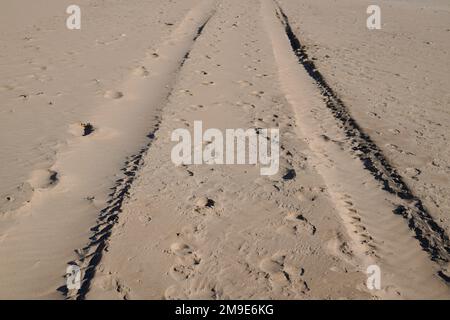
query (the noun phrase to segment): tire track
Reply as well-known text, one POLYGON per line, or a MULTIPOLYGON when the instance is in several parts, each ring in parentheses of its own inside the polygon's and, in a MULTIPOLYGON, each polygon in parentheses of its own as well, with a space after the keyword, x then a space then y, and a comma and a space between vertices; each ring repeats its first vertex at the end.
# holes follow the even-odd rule
POLYGON ((203 128, 280 128, 281 140, 280 171, 271 177, 262 177, 258 166, 220 165, 186 165, 176 166, 169 160, 173 144, 162 138, 155 141, 132 189, 132 200, 127 201, 112 235, 86 299, 109 298, 116 299, 295 299, 339 297, 344 289, 348 297, 371 297, 368 293, 360 291, 358 287, 365 277, 359 270, 328 252, 328 243, 336 231, 345 232, 325 191, 321 177, 310 165, 303 152, 308 147, 295 133, 296 122, 275 78, 278 70, 273 57, 271 43, 260 16, 254 14, 255 8, 260 8, 261 0, 251 0, 243 3, 238 0, 223 1, 195 46, 180 73, 170 101, 165 107, 158 136, 168 138, 173 130, 182 127, 192 130, 192 121, 203 121, 203 128), (355 285, 347 290, 349 283, 355 285))
MULTIPOLYGON (((65 285, 57 289, 68 299, 72 299, 83 300, 88 292, 90 287, 91 282, 95 276, 97 267, 101 261, 104 251, 107 250, 108 242, 123 206, 128 198, 130 189, 138 173, 144 162, 143 158, 149 151, 152 145, 157 140, 157 134, 161 121, 162 107, 159 107, 155 116, 155 122, 153 127, 147 136, 150 140, 138 153, 129 157, 122 169, 123 177, 117 180, 109 199, 105 208, 101 210, 96 224, 91 230, 94 234, 90 237, 88 245, 75 251, 79 257, 77 260, 69 262, 68 265, 75 265, 80 267, 82 271, 81 289, 77 290, 73 290, 69 291, 65 285)), ((159 52, 171 52, 172 56, 164 62, 167 64, 167 69, 174 69, 170 64, 176 61, 177 65, 175 72, 167 72, 162 74, 173 74, 172 79, 162 79, 161 83, 161 87, 171 87, 165 101, 171 96, 174 83, 177 75, 189 57, 190 52, 195 44, 196 40, 201 36, 203 30, 215 12, 215 1, 205 0, 200 4, 189 12, 178 28, 174 31, 171 37, 160 48, 159 52)), ((165 67, 164 64, 159 66, 159 70, 164 71, 165 67)), ((145 69, 152 69, 151 66, 146 66, 145 69)), ((155 62, 156 65, 162 62, 155 62)))
POLYGON ((345 132, 352 154, 357 155, 367 170, 373 175, 376 180, 381 182, 384 190, 399 197, 401 203, 393 213, 401 215, 408 220, 408 225, 415 233, 421 245, 430 255, 433 261, 450 262, 450 242, 448 236, 442 228, 436 223, 423 205, 421 200, 413 193, 396 170, 385 157, 380 149, 351 116, 347 107, 328 84, 312 60, 310 60, 306 51, 290 27, 288 18, 279 6, 279 20, 284 26, 292 48, 300 63, 315 82, 321 93, 327 106, 332 112, 334 117, 340 122, 340 126, 345 132))
MULTIPOLYGON (((447 283, 448 279, 446 267, 450 257, 450 244, 447 234, 433 219, 423 206, 421 201, 409 188, 378 147, 351 116, 347 108, 309 58, 305 49, 290 27, 288 18, 277 3, 271 0, 263 1, 263 14, 273 43, 275 56, 279 65, 280 76, 288 101, 294 106, 300 121, 302 134, 309 142, 318 168, 330 189, 330 195, 334 202, 353 241, 352 254, 356 254, 360 259, 364 268, 369 264, 380 262, 384 263, 383 269, 388 270, 393 276, 387 280, 395 290, 399 287, 414 295, 427 296, 426 289, 415 291, 415 287, 420 288, 437 275, 447 283), (412 235, 420 242, 421 247, 436 264, 427 263, 419 249, 408 241, 412 235), (403 216, 408 221, 408 227, 399 224, 400 219, 382 213, 391 210, 394 214, 403 216), (404 275, 410 272, 408 265, 415 269, 419 275, 414 279, 404 275), (298 62, 306 72, 305 76, 292 66, 298 62), (312 92, 317 92, 321 95, 313 96, 312 92)), ((434 282, 439 291, 445 296, 446 289, 434 282)))

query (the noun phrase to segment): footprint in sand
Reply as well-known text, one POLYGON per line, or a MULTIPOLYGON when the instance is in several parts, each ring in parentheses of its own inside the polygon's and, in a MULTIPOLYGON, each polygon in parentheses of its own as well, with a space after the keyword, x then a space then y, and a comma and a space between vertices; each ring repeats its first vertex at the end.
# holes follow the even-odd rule
POLYGON ((407 168, 404 170, 404 174, 414 180, 418 181, 419 179, 419 175, 421 175, 422 171, 420 169, 416 168, 407 168))
POLYGON ((187 299, 187 297, 178 286, 174 285, 167 288, 164 293, 164 299, 167 300, 172 300, 187 299))
POLYGON ((178 242, 171 245, 171 250, 170 248, 171 253, 175 255, 177 263, 185 266, 189 266, 189 267, 198 265, 201 261, 201 257, 199 257, 197 253, 188 245, 187 244, 178 242))
POLYGON ((189 95, 189 96, 193 96, 193 95, 190 90, 186 89, 181 89, 183 90, 179 90, 179 93, 183 93, 189 95))
POLYGON ((252 95, 257 97, 258 98, 262 98, 265 93, 264 91, 252 91, 251 94, 252 95))
POLYGON ((1 87, 0 85, 0 90, 3 91, 11 91, 15 89, 15 87, 11 85, 2 85, 1 87))
POLYGON ((298 236, 299 230, 298 226, 294 225, 289 225, 283 224, 276 229, 276 233, 284 237, 286 236, 290 236, 294 237, 298 236))
POLYGON ((345 261, 350 262, 354 261, 354 253, 348 241, 344 235, 340 232, 335 232, 329 240, 327 241, 326 246, 327 250, 334 256, 339 258, 345 261))
POLYGON ((257 68, 252 66, 247 65, 245 66, 244 67, 246 71, 251 71, 251 72, 259 70, 257 68))
POLYGON ((31 177, 29 181, 30 185, 35 189, 44 189, 49 188, 56 185, 58 182, 58 173, 55 171, 49 169, 47 170, 43 169, 45 170, 35 170, 31 175, 31 177))
POLYGON ((255 109, 256 107, 255 105, 250 103, 241 101, 237 101, 235 104, 236 106, 244 108, 247 111, 251 111, 255 109))
POLYGON ((130 296, 131 289, 128 287, 124 285, 117 279, 116 280, 116 291, 123 300, 128 300, 130 299, 129 295, 130 296))
POLYGON ((122 92, 114 90, 109 90, 104 93, 104 97, 110 99, 119 99, 123 97, 124 96, 122 92))
POLYGON ((294 292, 299 292, 302 294, 306 294, 310 290, 306 281, 301 278, 304 275, 305 271, 303 268, 297 268, 289 265, 285 265, 285 261, 286 255, 276 254, 270 258, 265 258, 260 262, 259 267, 263 272, 269 275, 269 280, 274 290, 280 292, 285 291, 282 289, 290 288, 294 292))
POLYGON ((303 215, 296 212, 290 212, 286 215, 285 219, 290 222, 299 225, 304 229, 308 231, 311 235, 315 235, 316 231, 317 231, 315 226, 308 221, 303 215))
POLYGON ((133 75, 143 77, 147 77, 149 74, 149 72, 145 66, 141 66, 136 68, 133 70, 133 75))
POLYGON ((249 87, 254 85, 250 82, 245 80, 240 80, 236 82, 242 87, 249 87))
POLYGON ((172 266, 169 271, 169 276, 176 281, 183 281, 189 278, 193 271, 193 268, 190 266, 186 266, 181 264, 177 264, 172 266))
MULTIPOLYGON (((190 278, 194 273, 196 267, 200 264, 201 260, 194 251, 189 245, 183 242, 176 242, 171 245, 170 251, 177 256, 175 264, 171 266, 168 272, 169 276, 174 280, 178 282, 184 281, 190 278)), ((181 293, 182 289, 177 289, 177 292, 175 292, 169 287, 166 291, 165 297, 169 299, 175 298, 175 294, 178 298, 181 293)))
POLYGON ((188 245, 184 243, 178 242, 174 243, 173 243, 170 248, 172 253, 176 255, 177 256, 182 257, 193 254, 193 252, 192 248, 188 245))
POLYGON ((283 263, 284 259, 282 260, 275 261, 271 258, 265 258, 260 262, 259 266, 262 271, 271 275, 278 273, 283 271, 283 263))
POLYGON ((194 111, 196 111, 200 109, 204 109, 204 106, 202 105, 190 105, 189 108, 194 111))
POLYGON ((193 206, 194 211, 199 214, 203 216, 205 216, 208 214, 214 213, 218 216, 218 212, 215 210, 211 210, 215 208, 216 203, 215 201, 206 197, 201 197, 197 198, 193 198, 196 199, 193 206))
POLYGON ((0 198, 0 206, 1 210, 0 212, 4 212, 17 209, 27 202, 29 202, 32 197, 34 189, 29 182, 25 182, 11 190, 6 194, 2 195, 0 198))
POLYGON ((207 72, 203 70, 196 70, 195 72, 197 73, 205 76, 208 75, 208 72, 207 72))
POLYGON ((195 206, 197 209, 210 208, 214 207, 215 203, 215 201, 206 197, 203 196, 198 198, 197 199, 195 202, 195 206))
POLYGON ((177 169, 179 170, 176 170, 177 176, 184 178, 186 177, 190 177, 194 176, 194 172, 188 169, 186 165, 180 165, 182 166, 177 166, 177 169))
POLYGON ((298 195, 299 200, 302 201, 315 201, 319 196, 319 194, 324 192, 325 191, 323 188, 315 187, 317 188, 312 187, 306 188, 302 187, 298 195))
POLYGON ((92 134, 95 130, 95 127, 90 123, 89 122, 85 123, 80 122, 78 123, 77 123, 70 125, 69 130, 69 132, 73 135, 77 137, 87 136, 92 134))
POLYGON ((89 123, 81 123, 81 126, 83 130, 83 134, 81 135, 86 136, 87 136, 91 134, 95 131, 95 129, 93 125, 89 123))
POLYGON ((188 283, 184 282, 183 285, 177 285, 167 288, 164 295, 166 299, 171 299, 169 300, 178 299, 205 300, 222 299, 222 294, 221 290, 218 290, 214 282, 209 279, 205 276, 199 275, 191 280, 190 278, 188 283))
POLYGON ((96 277, 93 282, 94 286, 98 287, 105 291, 117 292, 117 295, 118 293, 120 299, 126 300, 130 299, 130 295, 131 289, 123 284, 121 282, 118 278, 115 277, 111 274, 107 274, 105 275, 101 275, 96 277))

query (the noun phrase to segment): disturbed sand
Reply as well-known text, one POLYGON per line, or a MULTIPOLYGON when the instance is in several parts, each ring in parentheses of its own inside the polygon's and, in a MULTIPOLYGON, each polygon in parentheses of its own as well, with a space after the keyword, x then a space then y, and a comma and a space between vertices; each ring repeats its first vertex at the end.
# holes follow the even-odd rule
POLYGON ((368 1, 214 0, 117 2, 83 1, 78 2, 83 11, 82 30, 69 32, 65 27, 67 1, 49 1, 45 8, 36 0, 27 12, 22 11, 25 1, 3 1, 1 25, 0 142, 2 147, 0 179, 0 298, 169 299, 363 299, 390 298, 401 299, 449 299, 450 223, 449 103, 450 7, 446 1, 381 1, 382 29, 369 31, 365 25, 368 1), (280 171, 274 176, 261 176, 260 165, 173 165, 171 133, 180 128, 193 129, 194 121, 203 121, 203 128, 276 128, 280 130, 280 171), (84 271, 81 290, 67 290, 64 275, 68 264, 76 264, 84 271), (367 266, 379 265, 382 276, 380 291, 366 288, 367 266))

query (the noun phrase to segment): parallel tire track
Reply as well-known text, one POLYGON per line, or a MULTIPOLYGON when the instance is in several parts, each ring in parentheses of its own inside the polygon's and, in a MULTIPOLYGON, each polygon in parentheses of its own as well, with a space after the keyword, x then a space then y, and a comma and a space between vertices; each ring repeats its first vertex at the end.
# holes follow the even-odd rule
MULTIPOLYGON (((349 110, 331 87, 317 68, 313 61, 309 59, 307 51, 293 31, 289 23, 289 19, 280 6, 276 4, 278 18, 283 25, 293 51, 299 61, 320 91, 326 105, 338 122, 340 127, 345 133, 350 151, 359 158, 363 164, 365 169, 369 171, 373 177, 383 185, 383 189, 398 198, 398 205, 394 212, 407 220, 409 228, 413 231, 422 248, 427 252, 432 260, 443 266, 450 261, 450 240, 444 229, 439 226, 428 212, 421 201, 406 184, 393 166, 388 161, 381 150, 352 117, 349 110)), ((449 282, 449 277, 440 270, 439 274, 443 280, 449 282)))
MULTIPOLYGON (((149 151, 153 143, 158 138, 156 137, 161 121, 162 108, 159 108, 156 117, 156 123, 147 136, 151 140, 137 154, 130 156, 121 170, 124 177, 117 180, 109 199, 105 208, 101 210, 95 226, 90 230, 94 233, 90 238, 88 244, 83 248, 76 251, 80 259, 67 263, 70 265, 75 265, 80 267, 82 271, 81 289, 69 291, 65 285, 57 289, 68 299, 84 300, 89 291, 91 283, 96 273, 96 268, 100 263, 103 255, 108 246, 108 242, 113 230, 114 225, 116 224, 124 204, 129 196, 129 192, 144 162, 143 158, 149 151)), ((196 40, 201 36, 203 30, 215 12, 211 11, 208 16, 201 18, 202 22, 197 28, 195 33, 189 35, 185 34, 184 37, 190 37, 190 45, 183 54, 174 77, 174 80, 188 58, 196 40)), ((169 92, 166 101, 172 93, 173 92, 169 92)))

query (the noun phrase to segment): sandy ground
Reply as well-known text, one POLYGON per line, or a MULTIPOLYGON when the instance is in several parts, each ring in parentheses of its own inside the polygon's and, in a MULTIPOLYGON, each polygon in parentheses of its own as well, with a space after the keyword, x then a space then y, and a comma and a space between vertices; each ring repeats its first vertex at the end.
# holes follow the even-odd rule
POLYGON ((2 281, 1 297, 61 297, 55 289, 64 284, 64 276, 67 263, 78 256, 73 251, 87 242, 100 210, 105 207, 111 187, 124 175, 121 170, 127 157, 139 151, 147 143, 157 105, 151 101, 167 94, 165 87, 172 77, 171 68, 155 81, 157 95, 149 98, 147 93, 153 88, 142 85, 147 73, 142 68, 143 60, 153 58, 154 47, 171 33, 196 1, 173 1, 165 3, 158 1, 141 1, 130 7, 127 1, 115 1, 107 6, 104 2, 86 1, 78 3, 82 8, 83 26, 81 31, 69 31, 65 26, 66 12, 69 1, 35 2, 31 5, 24 1, 8 1, 2 3, 2 15, 8 16, 2 22, 2 55, 8 58, 2 59, 2 124, 1 128, 2 162, 10 164, 1 168, 2 219, 1 226, 1 255, 8 258, 1 261, 2 281), (83 136, 86 132, 82 124, 92 123, 97 128, 87 141, 83 136), (126 97, 121 97, 120 87, 134 87, 126 97), (20 15, 18 21, 8 22, 15 15, 20 15), (149 103, 152 107, 144 112, 149 103))
POLYGON ((359 26, 365 25, 365 16, 358 14, 373 2, 367 1, 343 0, 337 6, 334 1, 279 1, 290 15, 292 28, 299 36, 329 83, 345 102, 354 117, 381 149, 415 193, 424 203, 437 222, 448 231, 450 227, 450 182, 450 148, 448 143, 450 94, 448 87, 450 67, 448 63, 450 55, 450 40, 449 6, 447 1, 379 1, 382 12, 382 29, 375 33, 359 26))
POLYGON ((1 24, 0 142, 2 146, 0 180, 0 298, 173 299, 380 299, 449 299, 450 255, 449 185, 448 106, 450 7, 446 1, 381 1, 382 29, 370 31, 365 27, 367 1, 226 0, 142 1, 79 1, 83 16, 82 31, 69 31, 65 27, 67 1, 34 2, 24 11, 25 1, 5 1, 0 4, 1 24), (171 133, 177 128, 193 129, 194 121, 202 120, 205 128, 278 128, 280 132, 280 171, 274 176, 260 176, 260 165, 173 165, 171 133), (83 287, 78 291, 67 291, 64 276, 67 264, 77 264, 83 269, 83 287), (377 264, 383 273, 381 290, 368 290, 366 268, 377 264))

